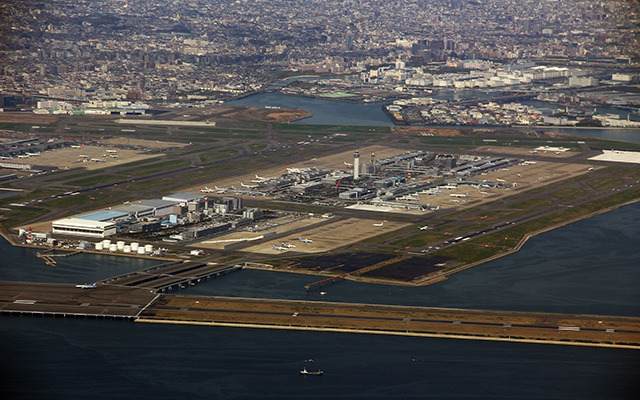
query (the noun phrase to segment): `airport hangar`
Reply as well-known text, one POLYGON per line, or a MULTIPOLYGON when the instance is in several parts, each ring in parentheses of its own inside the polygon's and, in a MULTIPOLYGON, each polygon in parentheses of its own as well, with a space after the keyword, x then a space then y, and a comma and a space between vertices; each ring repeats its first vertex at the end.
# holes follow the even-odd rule
POLYGON ((56 234, 97 238, 103 238, 115 235, 118 231, 118 226, 126 222, 132 223, 147 218, 155 218, 167 216, 172 213, 174 206, 183 206, 187 205, 191 202, 197 201, 203 197, 202 195, 190 193, 179 193, 165 196, 161 199, 153 199, 125 205, 80 216, 58 220, 52 222, 52 233, 56 234))

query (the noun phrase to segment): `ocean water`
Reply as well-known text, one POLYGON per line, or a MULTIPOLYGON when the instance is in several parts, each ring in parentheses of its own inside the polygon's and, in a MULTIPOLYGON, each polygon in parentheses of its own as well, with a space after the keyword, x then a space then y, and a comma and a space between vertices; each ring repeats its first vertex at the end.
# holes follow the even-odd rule
POLYGON ((636 351, 563 346, 350 334, 166 325, 88 320, 58 320, 23 318, 3 318, 1 328, 3 364, 0 368, 0 395, 13 399, 395 399, 638 399, 638 372, 640 354, 636 351), (322 369, 324 376, 300 376, 299 371, 304 367, 312 371, 322 369))

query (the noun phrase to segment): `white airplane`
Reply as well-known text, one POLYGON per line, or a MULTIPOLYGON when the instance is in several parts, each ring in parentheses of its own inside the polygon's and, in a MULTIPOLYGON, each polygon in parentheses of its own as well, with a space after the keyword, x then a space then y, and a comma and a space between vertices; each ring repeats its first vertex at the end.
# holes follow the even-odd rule
POLYGON ((287 249, 285 247, 277 246, 272 244, 273 249, 280 251, 286 251, 287 249))
POLYGON ((459 203, 460 201, 459 200, 451 199, 450 198, 450 202, 459 203))
POLYGON ((205 193, 210 193, 216 191, 213 189, 211 189, 205 186, 204 188, 199 188, 200 192, 205 193))
POLYGON ((301 169, 292 167, 286 167, 285 170, 289 173, 301 173, 302 171, 301 169))
POLYGON ((589 166, 588 171, 593 171, 594 169, 594 167, 590 167, 589 166))
POLYGON ((426 230, 428 229, 428 225, 424 225, 426 226, 418 227, 419 230, 426 230))
POLYGON ((82 145, 72 145, 69 147, 74 148, 78 148, 78 149, 82 147, 82 145))
POLYGON ((384 222, 380 222, 382 223, 374 223, 373 226, 376 227, 380 227, 384 225, 384 222))
POLYGON ((501 182, 505 182, 505 180, 498 178, 496 178, 496 181, 501 182))
POLYGON ((98 162, 104 162, 107 160, 104 158, 100 158, 98 159, 91 159, 91 161, 98 162))
POLYGON ((5 160, 9 160, 13 158, 10 156, 0 156, 0 159, 5 160))
POLYGON ((245 184, 241 182, 241 186, 245 188, 256 188, 259 186, 257 185, 245 185, 245 184))
POLYGON ((317 159, 318 158, 314 157, 310 160, 312 161, 316 161, 317 159))
POLYGON ((305 238, 298 237, 298 239, 296 239, 304 243, 313 243, 313 240, 305 238))
POLYGON ((109 153, 116 153, 119 151, 116 149, 107 149, 106 152, 109 153))
POLYGON ((466 194, 450 194, 450 197, 464 198, 469 197, 469 193, 464 193, 466 194))
POLYGON ((87 154, 89 155, 79 155, 79 158, 90 158, 92 157, 91 154, 87 154))
POLYGON ((91 284, 80 284, 76 285, 76 288, 87 289, 96 288, 97 286, 97 284, 95 283, 91 284))
POLYGON ((36 152, 32 153, 30 152, 26 152, 28 153, 24 153, 28 156, 39 156, 40 154, 40 152, 36 152))
POLYGON ((353 164, 352 163, 344 162, 344 165, 348 167, 353 167, 353 164))
POLYGON ((525 161, 521 164, 524 165, 534 165, 538 162, 536 161, 525 161))
POLYGON ((21 155, 16 156, 19 158, 29 158, 29 155, 25 155, 21 154, 21 155))
POLYGON ((489 193, 490 192, 482 191, 479 190, 478 192, 479 194, 488 195, 489 193))
POLYGON ((267 178, 261 177, 256 174, 255 176, 256 177, 250 180, 253 182, 263 182, 267 180, 267 178))
POLYGON ((446 185, 441 187, 444 189, 456 189, 459 187, 456 185, 446 185))
POLYGON ((413 201, 417 201, 419 200, 419 196, 417 195, 405 195, 401 197, 400 196, 399 200, 406 200, 413 201))
POLYGON ((295 248, 296 246, 292 244, 281 242, 281 246, 285 248, 295 248))

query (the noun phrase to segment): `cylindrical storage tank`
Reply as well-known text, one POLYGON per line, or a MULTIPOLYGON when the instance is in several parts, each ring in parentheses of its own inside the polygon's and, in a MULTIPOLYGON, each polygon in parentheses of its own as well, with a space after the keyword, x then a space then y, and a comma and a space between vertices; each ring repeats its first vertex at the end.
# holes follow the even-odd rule
POLYGON ((110 252, 114 252, 117 251, 117 245, 115 244, 110 244, 109 246, 109 250, 110 252))
POLYGON ((131 245, 131 249, 133 252, 137 252, 139 247, 139 243, 135 242, 132 242, 131 245))
POLYGON ((152 253, 153 251, 153 245, 149 244, 145 245, 145 252, 148 253, 152 253))
POLYGON ((137 251, 137 254, 145 254, 145 248, 143 247, 139 247, 137 251))
POLYGON ((126 253, 131 253, 132 250, 130 245, 125 245, 123 249, 123 252, 126 253))
POLYGON ((108 239, 104 239, 102 242, 103 243, 103 247, 106 249, 108 249, 110 246, 111 242, 112 241, 108 239))
POLYGON ((119 241, 115 244, 117 245, 117 249, 118 251, 122 251, 124 250, 125 242, 123 241, 119 241))
POLYGON ((103 243, 101 242, 99 242, 95 244, 95 250, 102 251, 103 249, 103 243))

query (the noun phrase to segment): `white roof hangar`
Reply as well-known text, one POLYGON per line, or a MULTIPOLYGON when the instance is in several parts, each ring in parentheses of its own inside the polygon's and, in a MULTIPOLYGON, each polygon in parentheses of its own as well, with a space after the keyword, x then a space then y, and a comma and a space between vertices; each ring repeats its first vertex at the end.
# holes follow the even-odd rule
POLYGON ((179 202, 180 204, 184 205, 187 203, 195 201, 204 198, 203 195, 185 192, 180 192, 182 193, 177 193, 169 195, 162 197, 162 200, 179 202))
POLYGON ((116 223, 109 221, 97 221, 78 218, 69 218, 55 221, 52 224, 52 233, 56 234, 78 236, 87 237, 102 238, 117 234, 116 233, 117 229, 116 223))

